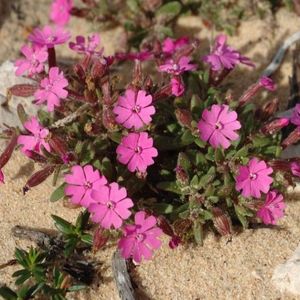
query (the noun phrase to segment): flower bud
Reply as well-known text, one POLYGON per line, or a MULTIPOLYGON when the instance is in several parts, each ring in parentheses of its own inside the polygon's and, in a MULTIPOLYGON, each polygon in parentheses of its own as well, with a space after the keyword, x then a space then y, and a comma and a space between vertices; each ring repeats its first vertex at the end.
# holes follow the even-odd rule
POLYGON ((265 103, 262 108, 257 110, 256 113, 256 117, 264 121, 264 120, 268 120, 269 118, 274 116, 279 107, 279 102, 278 98, 275 98, 265 103))
POLYGON ((27 150, 25 153, 26 156, 36 162, 42 163, 46 163, 47 161, 47 159, 43 156, 36 152, 35 151, 27 150))
POLYGON ((8 89, 8 91, 11 95, 23 97, 28 97, 33 96, 37 89, 37 87, 36 85, 28 84, 16 84, 8 89))
POLYGON ((175 234, 171 226, 168 221, 164 216, 161 215, 157 217, 157 223, 158 227, 160 227, 165 234, 169 236, 173 237, 175 234))
POLYGON ((172 94, 177 97, 181 96, 184 92, 185 91, 185 87, 180 77, 175 77, 171 79, 171 86, 172 94))
POLYGON ((260 86, 270 91, 275 91, 276 89, 276 85, 271 78, 270 78, 266 76, 262 76, 259 81, 260 86))
POLYGON ((169 244, 168 244, 171 249, 174 249, 178 247, 181 242, 182 244, 181 238, 179 236, 175 235, 174 235, 169 242, 169 244))
POLYGON ((68 157, 68 150, 66 146, 66 142, 59 138, 59 137, 52 134, 51 137, 48 142, 49 142, 51 149, 53 149, 61 158, 64 162, 64 163, 68 163, 69 162, 68 157))
POLYGON ((23 188, 23 194, 24 194, 31 188, 40 184, 46 180, 54 171, 56 166, 54 165, 48 165, 43 169, 33 174, 29 179, 26 184, 23 188))
POLYGON ((291 167, 289 162, 286 160, 275 159, 268 161, 268 165, 275 171, 273 172, 278 171, 289 172, 291 167))
POLYGON ((223 236, 230 234, 232 234, 232 225, 231 220, 227 214, 223 212, 220 208, 215 207, 212 209, 213 217, 213 223, 218 232, 223 236))
POLYGON ((176 117, 180 125, 184 127, 190 128, 192 127, 191 122, 192 124, 192 116, 191 112, 185 109, 181 109, 177 108, 175 112, 176 117))
POLYGON ((102 119, 103 125, 106 129, 110 131, 114 131, 117 127, 117 124, 115 120, 115 115, 110 107, 104 106, 103 107, 103 112, 102 119))
POLYGON ((2 169, 4 167, 11 157, 14 150, 17 144, 17 138, 18 138, 15 132, 14 132, 12 136, 10 141, 6 147, 4 151, 0 157, 0 169, 2 169))
POLYGON ((95 230, 93 237, 93 243, 92 250, 94 254, 99 250, 106 244, 108 240, 108 236, 105 236, 105 232, 103 228, 99 227, 95 230))
POLYGON ((282 128, 286 127, 289 123, 289 119, 287 118, 279 118, 274 120, 262 127, 261 131, 265 134, 269 134, 271 135, 281 130, 282 128))
POLYGON ((300 141, 300 131, 298 126, 294 131, 292 131, 289 135, 282 143, 282 147, 285 148, 300 141))

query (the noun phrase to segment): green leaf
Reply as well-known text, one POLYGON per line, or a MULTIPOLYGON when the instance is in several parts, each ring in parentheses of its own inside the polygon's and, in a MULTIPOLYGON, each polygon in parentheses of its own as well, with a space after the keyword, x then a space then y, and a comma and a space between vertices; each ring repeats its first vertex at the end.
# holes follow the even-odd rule
POLYGON ((31 277, 31 272, 27 271, 25 272, 16 279, 15 283, 16 285, 20 285, 22 284, 31 277))
POLYGON ((118 144, 120 144, 122 136, 121 132, 111 132, 109 133, 108 134, 108 138, 110 139, 114 142, 118 144))
POLYGON ((24 250, 16 248, 15 251, 15 256, 19 264, 20 264, 25 268, 27 268, 29 266, 26 259, 27 255, 27 252, 24 250))
POLYGON ((21 123, 23 124, 27 121, 28 117, 28 115, 27 115, 23 106, 20 102, 17 107, 17 111, 18 115, 19 118, 21 123))
POLYGON ((69 237, 67 241, 66 242, 64 251, 64 255, 67 257, 68 257, 74 252, 74 248, 75 249, 78 242, 78 241, 77 237, 69 237))
POLYGON ((157 214, 171 214, 173 212, 174 208, 175 207, 171 204, 165 203, 155 203, 153 209, 154 207, 154 209, 157 214))
POLYGON ((251 211, 240 205, 234 205, 234 207, 236 214, 244 229, 246 229, 248 226, 248 222, 247 217, 252 217, 253 215, 253 213, 251 211))
POLYGON ((88 234, 85 234, 81 236, 81 241, 87 244, 88 245, 93 245, 93 239, 92 235, 88 234))
POLYGON ((195 241, 197 244, 202 246, 203 244, 203 228, 201 222, 199 220, 195 220, 193 226, 193 232, 195 241))
POLYGON ((139 5, 138 0, 127 0, 126 3, 129 8, 132 12, 136 14, 137 13, 139 12, 139 5))
POLYGON ((101 164, 101 168, 100 169, 102 173, 108 180, 112 181, 114 177, 115 170, 112 163, 110 159, 106 157, 104 157, 101 164))
POLYGON ((65 234, 73 234, 74 232, 75 227, 72 224, 65 220, 55 215, 51 215, 51 216, 55 222, 55 225, 58 230, 65 234))
POLYGON ((85 285, 74 285, 67 289, 68 292, 76 292, 87 288, 87 286, 85 285))
POLYGON ((159 17, 163 17, 165 21, 166 20, 168 21, 173 19, 174 18, 181 12, 182 6, 179 2, 175 1, 171 1, 173 2, 169 2, 164 5, 161 6, 156 12, 156 16, 159 17))
POLYGON ((61 184, 52 194, 51 193, 50 200, 51 202, 55 202, 59 200, 65 196, 64 190, 65 190, 66 183, 61 184))
POLYGON ((188 157, 185 153, 181 152, 178 154, 177 165, 178 166, 179 166, 183 168, 186 172, 189 172, 191 167, 191 163, 188 157))
POLYGON ((177 194, 181 194, 182 193, 180 188, 178 186, 176 182, 170 181, 164 181, 166 182, 161 182, 157 184, 157 188, 165 191, 172 192, 177 194))
POLYGON ((17 300, 18 298, 16 293, 11 289, 9 287, 3 286, 4 287, 0 287, 0 296, 4 298, 6 300, 17 300))

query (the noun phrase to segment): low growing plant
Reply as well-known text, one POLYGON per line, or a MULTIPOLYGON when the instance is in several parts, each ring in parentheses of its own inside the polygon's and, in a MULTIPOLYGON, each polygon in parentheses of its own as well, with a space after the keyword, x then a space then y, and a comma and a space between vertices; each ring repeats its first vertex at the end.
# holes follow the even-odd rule
MULTIPOLYGON (((24 185, 24 194, 43 182, 53 173, 54 185, 63 177, 63 181, 54 191, 49 200, 58 201, 65 198, 74 206, 87 208, 95 230, 94 243, 100 247, 108 240, 118 240, 117 245, 125 259, 133 258, 136 263, 152 258, 152 252, 160 247, 163 233, 170 237, 169 244, 171 248, 190 241, 202 244, 204 230, 211 229, 222 235, 230 235, 240 226, 247 228, 252 223, 276 224, 283 215, 285 206, 284 197, 287 187, 294 184, 300 174, 300 162, 298 158, 287 160, 281 159, 281 151, 288 146, 298 142, 300 138, 298 127, 300 123, 299 104, 295 109, 291 118, 277 118, 278 102, 276 98, 257 106, 254 101, 264 89, 268 94, 273 93, 276 87, 272 79, 265 77, 260 78, 235 100, 223 82, 240 63, 253 68, 253 62, 228 45, 225 35, 218 35, 211 53, 201 58, 198 53, 199 45, 197 41, 186 37, 175 39, 155 39, 147 50, 120 53, 107 57, 100 46, 100 38, 97 33, 87 37, 78 36, 69 45, 71 51, 76 51, 80 56, 79 60, 69 65, 56 62, 55 48, 71 39, 69 32, 62 27, 46 26, 34 30, 28 39, 32 43, 22 47, 23 58, 16 61, 16 74, 31 79, 31 83, 15 85, 9 89, 9 94, 26 97, 33 96, 33 105, 41 107, 36 116, 28 116, 21 104, 17 110, 24 128, 7 127, 1 135, 9 142, 0 159, 0 179, 4 183, 3 168, 16 148, 40 166, 40 170, 33 174, 24 185), (130 70, 125 71, 126 62, 130 70)), ((90 237, 58 217, 54 217, 58 228, 65 234, 67 241, 65 250, 65 256, 76 247, 79 242, 90 241, 90 237)))

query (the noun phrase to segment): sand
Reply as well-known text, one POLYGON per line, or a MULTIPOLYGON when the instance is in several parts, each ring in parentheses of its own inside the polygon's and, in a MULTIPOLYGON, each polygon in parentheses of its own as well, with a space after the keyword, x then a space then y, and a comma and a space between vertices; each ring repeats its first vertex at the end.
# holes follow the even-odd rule
MULTIPOLYGON (((274 268, 292 255, 300 240, 300 206, 299 197, 295 196, 288 203, 286 216, 280 223, 279 229, 250 229, 232 237, 232 241, 207 234, 203 247, 189 246, 170 250, 165 239, 163 248, 155 254, 154 259, 135 268, 133 276, 135 283, 143 294, 142 299, 155 299, 159 300, 180 299, 299 299, 291 294, 281 294, 272 284, 271 279, 274 268)), ((15 224, 50 228, 54 228, 50 215, 55 214, 73 222, 79 212, 64 208, 61 202, 51 203, 48 198, 52 190, 51 178, 23 196, 22 187, 35 167, 17 152, 4 169, 6 176, 6 184, 0 187, 0 217, 1 221, 0 232, 0 264, 13 257, 14 247, 28 247, 30 243, 13 238, 9 231, 15 224)), ((229 39, 231 43, 256 62, 257 68, 252 72, 247 68, 240 68, 234 72, 228 81, 236 84, 233 91, 234 95, 238 96, 242 90, 258 78, 260 73, 269 62, 283 39, 300 29, 300 18, 286 10, 279 10, 275 19, 269 18, 263 21, 254 17, 244 22, 236 36, 229 39)), ((1 21, 3 24, 0 30, 0 40, 4 41, 0 47, 0 61, 9 58, 14 60, 18 48, 26 36, 24 32, 24 24, 31 26, 46 22, 48 0, 22 0, 20 7, 26 19, 17 21, 15 12, 11 10, 11 15, 1 21)), ((107 249, 98 253, 97 258, 102 263, 101 272, 102 277, 88 294, 81 293, 76 296, 70 296, 69 299, 118 299, 110 267, 110 260, 114 249, 107 249)), ((200 18, 192 17, 180 19, 178 33, 193 33, 200 38, 204 54, 209 48, 210 33, 202 25, 200 18)), ((291 55, 289 52, 279 72, 274 77, 278 84, 278 92, 283 106, 288 96, 288 77, 291 72, 291 55)), ((112 53, 117 46, 119 28, 102 34, 103 43, 108 53, 112 53)), ((94 31, 94 26, 74 19, 71 24, 75 33, 87 33, 94 31)), ((12 284, 11 273, 15 270, 13 266, 0 271, 0 283, 12 284)), ((65 57, 66 49, 61 49, 60 55, 65 57)))

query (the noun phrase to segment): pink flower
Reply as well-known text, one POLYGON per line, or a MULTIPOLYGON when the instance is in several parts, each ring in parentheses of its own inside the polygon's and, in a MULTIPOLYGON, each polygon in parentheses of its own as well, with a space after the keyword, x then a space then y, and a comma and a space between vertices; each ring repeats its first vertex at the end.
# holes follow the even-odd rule
POLYGON ((100 56, 102 55, 104 50, 103 47, 100 51, 96 51, 96 49, 100 44, 100 35, 95 33, 90 36, 87 37, 87 43, 84 36, 77 36, 76 38, 76 42, 70 42, 69 45, 70 49, 79 53, 81 53, 89 55, 95 55, 100 56))
POLYGON ((157 149, 153 147, 153 139, 150 137, 148 137, 148 133, 144 132, 139 133, 130 133, 126 136, 122 138, 121 143, 117 148, 118 159, 120 163, 124 164, 128 164, 128 169, 132 172, 136 171, 145 172, 148 166, 152 165, 154 163, 153 158, 158 155, 157 149))
POLYGON ((168 37, 168 38, 165 39, 162 44, 162 48, 163 52, 170 55, 175 53, 176 51, 177 50, 183 47, 189 43, 189 38, 187 37, 182 37, 178 39, 172 39, 168 37))
POLYGON ((152 95, 146 95, 146 91, 140 90, 137 93, 133 90, 129 89, 125 91, 125 96, 120 96, 116 105, 113 111, 116 115, 116 122, 123 125, 126 128, 130 129, 133 127, 137 129, 149 124, 153 118, 151 116, 155 113, 155 109, 152 103, 152 95))
POLYGON ((271 191, 266 195, 266 200, 262 207, 258 210, 257 215, 263 222, 265 224, 270 224, 275 225, 278 219, 282 218, 284 215, 285 204, 283 200, 283 196, 275 191, 271 191))
POLYGON ((177 97, 182 96, 185 90, 185 87, 181 79, 182 78, 175 77, 171 79, 171 84, 172 94, 177 97))
POLYGON ((299 126, 300 126, 300 104, 298 104, 294 107, 292 115, 290 120, 292 124, 299 126))
POLYGON ((64 178, 67 185, 65 189, 65 194, 71 197, 71 202, 74 204, 78 204, 82 206, 87 208, 91 203, 95 203, 91 196, 92 190, 98 190, 108 183, 107 182, 106 178, 100 174, 99 170, 94 170, 91 165, 87 165, 83 167, 79 165, 74 165, 71 170, 71 174, 67 174, 64 178))
POLYGON ((70 13, 73 6, 73 1, 71 0, 54 0, 51 5, 50 16, 51 21, 52 21, 57 24, 57 25, 62 26, 66 25, 69 21, 71 16, 70 13))
POLYGON ((64 44, 71 36, 69 32, 63 30, 62 28, 58 27, 53 28, 47 25, 41 29, 39 28, 34 29, 33 33, 29 35, 29 40, 33 43, 37 45, 43 46, 47 46, 47 48, 52 48, 56 45, 60 44, 64 44))
POLYGON ((135 214, 135 224, 131 225, 126 225, 123 230, 124 236, 119 240, 118 247, 121 251, 121 255, 126 259, 132 257, 136 263, 140 263, 142 260, 142 258, 148 260, 152 258, 152 250, 157 249, 161 246, 161 242, 159 238, 163 233, 161 229, 156 226, 157 221, 155 217, 153 216, 146 217, 146 213, 144 211, 140 211, 135 214))
POLYGON ((296 162, 292 162, 290 165, 291 171, 294 176, 299 177, 300 177, 300 164, 296 162))
POLYGON ((265 161, 260 161, 256 158, 252 158, 249 162, 247 166, 239 166, 239 173, 236 179, 236 190, 238 191, 242 190, 241 194, 245 197, 249 197, 251 196, 257 198, 261 198, 261 192, 266 193, 269 191, 271 183, 273 182, 273 179, 269 176, 273 171, 272 167, 268 167, 265 161))
POLYGON ((60 73, 58 67, 51 67, 49 73, 49 77, 44 78, 40 83, 40 88, 36 91, 34 95, 37 105, 47 102, 47 107, 49 112, 52 112, 56 106, 60 106, 60 99, 65 99, 68 95, 68 91, 63 88, 68 87, 68 82, 64 75, 62 71, 60 73))
POLYGON ((202 114, 202 119, 198 122, 198 127, 200 134, 201 139, 210 143, 213 148, 216 148, 220 146, 226 149, 230 146, 230 141, 234 141, 238 139, 239 135, 234 131, 241 128, 241 124, 237 119, 237 113, 233 111, 229 111, 229 105, 212 105, 211 110, 205 109, 202 114))
POLYGON ((0 168, 0 183, 3 184, 4 184, 4 174, 0 168))
POLYGON ((44 64, 46 60, 47 62, 48 56, 47 47, 41 47, 34 45, 31 47, 27 45, 24 45, 21 49, 22 54, 25 56, 25 59, 20 59, 15 62, 15 67, 16 65, 17 69, 15 73, 18 77, 19 76, 23 75, 27 70, 29 76, 32 76, 37 73, 41 73, 44 69, 44 64))
POLYGON ((112 183, 107 186, 103 186, 96 190, 92 190, 91 195, 93 200, 90 204, 88 208, 89 212, 93 214, 91 218, 93 222, 98 223, 104 228, 109 229, 113 226, 115 229, 120 228, 124 220, 126 220, 131 214, 129 208, 133 207, 133 203, 131 199, 127 197, 127 190, 123 187, 120 188, 117 183, 112 183))
POLYGON ((159 66, 159 70, 162 72, 166 72, 170 74, 176 75, 180 75, 182 73, 187 71, 196 70, 197 66, 194 64, 190 64, 191 58, 186 56, 182 56, 177 63, 173 59, 167 60, 165 64, 159 66))
POLYGON ((212 70, 215 71, 219 71, 224 68, 227 69, 233 69, 236 65, 240 63, 248 65, 253 67, 254 65, 248 58, 243 56, 237 51, 233 49, 226 44, 227 38, 227 36, 221 34, 216 37, 215 44, 213 50, 209 55, 205 56, 204 55, 203 61, 209 64, 210 64, 212 70))
POLYGON ((21 135, 18 137, 18 141, 17 141, 19 145, 22 145, 22 151, 25 155, 27 151, 30 151, 41 152, 42 146, 49 152, 51 151, 49 143, 47 142, 47 138, 49 134, 49 130, 48 129, 41 126, 36 117, 31 117, 31 119, 30 119, 24 123, 24 128, 28 130, 31 134, 32 135, 21 135))
POLYGON ((270 91, 275 91, 276 89, 276 85, 272 79, 266 76, 262 76, 259 81, 259 84, 266 89, 270 91))

